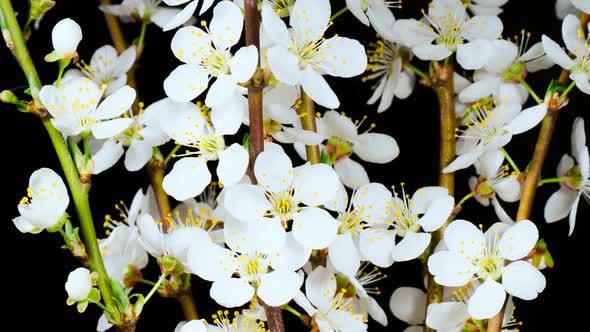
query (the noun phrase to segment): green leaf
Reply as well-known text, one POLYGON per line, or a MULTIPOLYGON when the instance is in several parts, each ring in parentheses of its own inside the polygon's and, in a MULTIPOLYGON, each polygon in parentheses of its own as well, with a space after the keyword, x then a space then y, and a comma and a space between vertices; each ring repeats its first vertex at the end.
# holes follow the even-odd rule
POLYGON ((321 163, 326 164, 331 166, 332 164, 332 163, 329 157, 325 151, 321 151, 321 163))
POLYGON ((24 93, 29 95, 32 96, 31 88, 30 87, 26 89, 25 88, 24 93))

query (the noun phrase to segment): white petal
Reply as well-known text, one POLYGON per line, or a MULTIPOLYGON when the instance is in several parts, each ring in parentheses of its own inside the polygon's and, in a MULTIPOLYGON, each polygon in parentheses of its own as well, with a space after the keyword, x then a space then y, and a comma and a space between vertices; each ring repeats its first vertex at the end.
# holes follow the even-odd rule
POLYGON ((392 251, 392 256, 394 260, 399 262, 408 261, 418 257, 423 253, 430 243, 431 235, 427 233, 416 233, 408 231, 404 237, 400 242, 396 244, 392 251))
POLYGON ((305 165, 299 168, 295 172, 295 178, 293 182, 293 187, 295 191, 294 195, 295 199, 300 199, 303 204, 310 206, 315 206, 320 205, 334 198, 339 187, 339 183, 338 176, 332 168, 325 164, 315 164, 313 165, 305 165))
POLYGON ((424 322, 426 312, 425 307, 426 309, 427 300, 425 292, 417 288, 411 287, 398 287, 392 294, 389 303, 389 308, 395 317, 409 324, 420 324, 424 322))
MULTIPOLYGON (((519 54, 518 47, 511 41, 499 39, 501 40, 495 40, 491 43, 492 47, 488 50, 490 54, 484 68, 487 71, 494 73, 501 73, 516 60, 519 54)), ((519 58, 519 60, 524 62, 528 60, 536 58, 544 54, 541 43, 539 41, 537 49, 541 51, 541 54, 531 58, 532 52, 525 55, 528 57, 523 59, 519 58)))
POLYGON ((395 233, 389 230, 377 228, 368 228, 360 232, 359 249, 370 262, 379 267, 386 268, 392 265, 394 261, 392 254, 395 243, 395 233))
POLYGON ((238 82, 245 83, 251 78, 255 71, 258 63, 258 51, 254 45, 249 45, 251 46, 241 48, 235 53, 233 57, 229 62, 231 72, 231 76, 238 82))
POLYGON ((188 64, 198 65, 202 63, 209 54, 208 54, 211 47, 211 36, 206 32, 199 28, 191 26, 181 28, 175 33, 171 43, 171 49, 174 55, 181 61, 188 64))
POLYGON ((184 64, 179 66, 171 72, 164 82, 164 88, 166 95, 175 101, 180 102, 188 102, 199 96, 208 86, 208 75, 202 68, 195 65, 184 64))
POLYGON ((587 1, 581 0, 570 0, 573 5, 578 9, 584 12, 589 13, 590 11, 590 5, 587 1))
POLYGON ((417 222, 422 228, 426 232, 432 232, 440 228, 445 222, 450 215, 454 207, 454 198, 449 195, 434 200, 428 208, 426 212, 417 222))
POLYGON ((570 78, 575 81, 576 85, 580 91, 581 91, 587 94, 590 94, 590 85, 587 74, 585 73, 570 73, 570 78))
POLYGON ((121 143, 117 143, 116 141, 112 140, 107 140, 96 153, 92 154, 92 160, 94 161, 94 165, 93 174, 98 174, 108 169, 114 165, 120 158, 125 152, 121 143))
POLYGON ((430 273, 434 275, 437 284, 449 287, 457 287, 465 285, 472 279, 474 268, 470 262, 458 254, 451 252, 452 251, 440 250, 442 251, 436 252, 429 257, 428 266, 430 273))
POLYGON ((428 61, 430 60, 435 61, 439 61, 444 59, 450 56, 453 52, 448 49, 444 44, 439 44, 435 45, 429 44, 421 44, 412 48, 412 53, 421 60, 428 61))
POLYGON ((200 1, 193 1, 184 7, 182 11, 181 11, 168 21, 166 25, 164 26, 163 31, 171 30, 181 25, 186 22, 191 18, 195 11, 200 1))
POLYGON ((458 156, 449 164, 443 169, 443 173, 451 173, 456 171, 462 169, 466 168, 472 165, 479 157, 483 151, 483 146, 480 144, 474 149, 466 153, 464 153, 458 156))
POLYGON ((356 40, 343 37, 333 37, 323 42, 321 46, 317 51, 321 55, 319 60, 316 64, 322 67, 326 74, 333 76, 347 78, 356 76, 361 74, 365 71, 367 64, 367 58, 364 46, 356 40))
POLYGON ((502 283, 506 291, 510 294, 521 299, 528 300, 533 300, 546 288, 546 280, 543 274, 529 263, 524 261, 517 261, 510 264, 503 269, 502 283))
POLYGON ((246 184, 238 184, 225 190, 224 207, 237 219, 244 222, 254 222, 260 220, 264 213, 270 209, 271 207, 266 197, 263 189, 254 185, 246 184))
POLYGON ((160 228, 156 224, 153 218, 148 214, 142 214, 139 218, 137 222, 137 226, 140 234, 140 239, 142 244, 146 250, 154 257, 158 257, 164 253, 164 238, 160 228))
POLYGON ((448 189, 444 187, 438 186, 429 186, 418 189, 413 195, 411 199, 413 204, 413 209, 416 213, 420 214, 424 214, 428 208, 435 200, 448 196, 448 189))
POLYGON ((555 222, 564 218, 570 213, 573 204, 577 197, 577 193, 565 187, 561 187, 561 188, 550 196, 546 203, 544 210, 544 215, 546 222, 550 223, 555 222))
POLYGON ((143 141, 133 141, 126 153, 124 163, 125 166, 128 171, 136 171, 142 168, 151 158, 153 154, 153 147, 149 144, 143 141))
POLYGON ((194 243, 190 248, 187 255, 188 265, 190 268, 191 272, 206 280, 211 281, 226 279, 230 278, 236 270, 238 266, 234 256, 233 252, 216 244, 209 242, 203 242, 201 243, 194 243))
POLYGON ((461 66, 464 69, 470 70, 479 69, 485 65, 488 61, 492 45, 490 41, 483 39, 476 39, 472 41, 464 44, 459 44, 457 47, 457 61, 461 66))
POLYGON ((303 74, 298 65, 299 59, 286 48, 276 44, 275 46, 268 48, 266 54, 269 66, 276 79, 286 84, 292 85, 299 84, 302 79, 303 74))
POLYGON ((91 130, 94 137, 98 139, 104 139, 113 137, 119 134, 129 127, 133 121, 132 119, 128 118, 116 118, 118 119, 109 120, 96 123, 91 126, 91 130))
POLYGON ((205 100, 205 104, 213 108, 225 106, 229 102, 235 100, 239 94, 235 80, 230 76, 222 74, 218 76, 215 82, 211 86, 206 96, 205 100))
POLYGON ((12 220, 16 228, 22 233, 30 233, 35 234, 41 232, 42 230, 33 224, 27 219, 21 216, 17 217, 12 219, 12 220))
POLYGON ((292 163, 288 156, 283 151, 269 150, 265 150, 259 154, 255 162, 254 173, 261 187, 268 191, 278 193, 287 189, 292 183, 294 177, 292 163))
POLYGON ((119 116, 124 113, 130 108, 133 103, 135 99, 135 90, 127 85, 121 88, 101 102, 96 109, 92 114, 93 117, 98 120, 109 119, 119 116))
POLYGON ((336 270, 348 276, 355 276, 357 271, 360 266, 360 258, 356 247, 349 232, 335 236, 337 237, 329 247, 328 260, 336 270))
POLYGON ((302 74, 301 83, 302 87, 309 97, 318 104, 327 108, 337 109, 340 104, 337 97, 324 78, 310 66, 307 66, 302 74))
POLYGON ((201 320, 192 320, 187 322, 183 325, 182 326, 178 332, 206 332, 207 330, 205 323, 201 320))
POLYGON ((581 195, 577 195, 576 199, 572 205, 572 209, 571 211, 568 219, 569 229, 568 235, 571 236, 573 232, 575 225, 576 218, 578 206, 580 198, 581 195))
POLYGON ((242 118, 244 113, 247 113, 248 106, 247 102, 247 98, 239 94, 234 94, 234 95, 226 99, 222 105, 218 105, 212 108, 210 115, 211 121, 215 129, 215 134, 219 136, 224 135, 233 135, 237 133, 242 123, 242 118))
POLYGON ((387 316, 384 310, 374 298, 370 296, 365 297, 367 298, 361 298, 360 300, 364 308, 366 308, 369 314, 372 318, 383 326, 387 326, 388 324, 387 316))
POLYGON ((221 182, 225 187, 234 185, 239 182, 246 172, 248 166, 249 158, 248 152, 238 143, 234 143, 229 147, 219 153, 219 162, 217 168, 217 174, 221 182))
POLYGON ((291 39, 286 25, 283 21, 278 15, 273 8, 270 2, 264 2, 262 8, 261 15, 262 21, 262 25, 268 36, 274 43, 281 45, 285 47, 289 47, 291 39))
POLYGON ((362 23, 367 26, 369 26, 369 20, 363 9, 361 5, 362 1, 354 0, 346 0, 346 4, 351 13, 362 23))
POLYGON ((383 222, 387 208, 388 208, 392 195, 391 191, 381 184, 377 183, 371 183, 359 187, 354 195, 353 194, 352 201, 353 205, 356 210, 360 211, 365 221, 370 222, 383 222))
POLYGON ((460 92, 459 97, 460 101, 464 103, 470 103, 475 102, 482 98, 486 97, 495 92, 499 85, 500 85, 501 81, 498 77, 492 76, 494 77, 485 78, 481 80, 477 81, 470 85, 460 92))
POLYGON ((431 31, 429 26, 414 19, 400 19, 395 22, 393 32, 394 41, 399 42, 404 45, 411 48, 417 45, 424 44, 430 44, 438 36, 432 31, 431 31))
POLYGON ((494 40, 499 38, 503 30, 503 25, 501 20, 497 16, 489 15, 484 15, 480 16, 474 16, 469 20, 464 23, 465 30, 463 32, 463 36, 468 40, 481 39, 494 40))
POLYGON ((519 134, 528 131, 534 127, 542 121, 547 112, 547 105, 544 103, 525 109, 504 127, 504 131, 505 130, 513 134, 519 134))
POLYGON ((395 18, 392 12, 383 2, 379 1, 373 1, 369 6, 367 10, 367 15, 373 27, 378 34, 387 40, 394 40, 394 29, 395 18))
POLYGON ((275 271, 261 276, 260 286, 257 291, 258 296, 269 306, 280 306, 287 303, 292 300, 299 291, 303 280, 295 272, 289 271, 275 271))
POLYGON ((328 247, 335 239, 339 224, 327 211, 317 208, 305 208, 293 215, 293 225, 292 232, 295 239, 305 247, 313 249, 322 249, 328 247))
POLYGON ((572 153, 578 160, 579 158, 577 156, 582 149, 586 146, 586 138, 584 122, 583 118, 578 117, 574 121, 572 128, 571 138, 572 148, 572 153))
POLYGON ((496 315, 501 309, 504 304, 506 293, 503 286, 490 278, 488 278, 484 283, 477 288, 471 297, 468 302, 468 311, 472 318, 480 320, 481 319, 487 319, 496 315))
POLYGON ((577 57, 583 57, 587 46, 585 46, 585 38, 579 36, 579 31, 583 31, 580 21, 576 16, 572 15, 567 15, 564 19, 562 23, 562 37, 566 46, 566 49, 577 57))
POLYGON ((481 249, 485 244, 484 233, 472 223, 468 221, 459 219, 452 222, 445 231, 444 236, 444 241, 449 249, 466 257, 474 257, 481 249))
POLYGON ((496 215, 501 222, 504 223, 512 225, 515 221, 510 217, 502 207, 499 202, 494 196, 491 200, 496 215))
POLYGON ((359 163, 355 161, 350 158, 343 158, 334 164, 334 169, 338 175, 340 180, 343 184, 349 188, 355 188, 369 183, 370 181, 367 173, 363 166, 359 163))
POLYGON ((296 241, 291 231, 286 236, 284 244, 281 248, 271 255, 271 264, 274 270, 283 270, 294 271, 300 269, 308 260, 311 254, 311 249, 303 246, 297 241, 296 241))
POLYGON ((525 257, 533 248, 538 240, 539 234, 537 227, 530 220, 521 220, 506 231, 502 236, 498 244, 499 252, 500 256, 509 260, 516 260, 525 257))
POLYGON ((499 150, 491 150, 481 155, 477 161, 474 165, 478 175, 483 175, 487 179, 491 179, 495 176, 502 164, 505 158, 504 154, 499 150))
POLYGON ((563 68, 569 70, 575 63, 563 50, 560 46, 547 36, 543 35, 542 37, 542 41, 545 52, 554 62, 563 68))
POLYGON ((447 331, 462 328, 465 323, 470 317, 465 303, 459 302, 445 302, 441 303, 433 303, 428 306, 426 317, 426 325, 431 328, 435 329, 438 331, 447 331))
POLYGON ((254 289, 245 279, 231 278, 215 281, 210 290, 210 296, 220 305, 229 308, 241 306, 251 300, 254 294, 254 289))
POLYGON ((185 157, 175 163, 172 170, 163 178, 163 187, 167 194, 173 196, 176 200, 181 201, 194 197, 200 194, 211 181, 211 175, 204 160, 202 158, 190 157, 185 157))
POLYGON ((337 287, 336 283, 336 279, 333 273, 323 266, 318 266, 309 274, 305 282, 305 289, 307 297, 311 303, 321 311, 324 312, 328 311, 331 307, 331 302, 334 296, 337 287))
POLYGON ((325 30, 329 27, 329 23, 331 14, 331 8, 329 0, 299 0, 293 7, 290 13, 290 20, 289 24, 295 29, 300 37, 301 38, 310 42, 318 39, 322 37, 325 30))
POLYGON ((210 31, 212 36, 212 40, 217 49, 228 49, 239 41, 242 33, 244 21, 243 14, 240 8, 232 2, 228 1, 220 1, 214 8, 213 13, 213 17, 210 23, 210 31))
POLYGON ((350 141, 358 139, 358 129, 350 118, 335 111, 328 111, 324 113, 322 119, 322 123, 325 123, 327 131, 325 134, 327 136, 335 136, 350 141))
POLYGON ((375 163, 379 163, 381 164, 390 162, 398 156, 400 151, 396 141, 394 138, 388 135, 379 133, 366 133, 358 136, 357 142, 353 146, 353 151, 363 160, 375 163))

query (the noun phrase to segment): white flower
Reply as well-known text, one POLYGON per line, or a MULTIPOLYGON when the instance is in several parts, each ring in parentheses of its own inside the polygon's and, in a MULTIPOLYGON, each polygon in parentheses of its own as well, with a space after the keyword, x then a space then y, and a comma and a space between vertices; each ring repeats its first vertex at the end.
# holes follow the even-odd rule
MULTIPOLYGON (((99 6, 99 9, 106 13, 117 16, 124 22, 137 20, 142 21, 151 21, 159 27, 164 28, 168 22, 182 11, 179 9, 159 6, 162 0, 123 0, 122 4, 104 5, 99 6)), ((191 23, 193 17, 189 16, 185 24, 191 23)))
POLYGON ((364 24, 368 26, 370 22, 377 33, 387 40, 391 40, 393 37, 393 26, 395 22, 395 18, 389 8, 401 8, 402 1, 365 0, 346 0, 346 4, 351 13, 364 24))
POLYGON ((393 262, 391 255, 395 235, 391 230, 387 230, 384 226, 392 194, 385 186, 377 183, 370 183, 359 188, 353 192, 351 201, 349 201, 346 191, 342 185, 338 191, 335 198, 325 203, 324 207, 338 213, 338 234, 335 240, 328 248, 328 260, 336 270, 350 277, 355 276, 361 265, 361 256, 365 260, 371 261, 374 265, 381 267, 389 267, 393 262))
POLYGON ((139 103, 140 107, 140 111, 138 115, 133 115, 130 111, 124 115, 124 118, 129 118, 133 120, 131 124, 124 131, 107 141, 91 140, 90 146, 91 154, 94 164, 93 174, 98 174, 112 167, 120 158, 124 152, 124 147, 128 149, 125 154, 124 165, 128 171, 136 171, 142 168, 151 158, 153 154, 153 148, 164 144, 171 139, 162 131, 159 119, 174 109, 175 103, 171 102, 167 97, 143 109, 143 103, 139 103))
POLYGON ((528 42, 531 34, 522 30, 520 37, 516 36, 515 39, 519 45, 509 40, 496 40, 491 43, 491 47, 487 50, 490 55, 481 72, 477 73, 475 82, 461 91, 459 95, 460 100, 465 103, 471 102, 475 102, 490 95, 494 95, 499 100, 503 102, 519 102, 521 105, 525 103, 528 96, 528 92, 524 94, 524 98, 520 98, 520 90, 526 90, 519 82, 519 78, 525 78, 528 73, 546 69, 553 65, 552 61, 546 56, 541 41, 528 48, 528 42), (511 100, 516 98, 520 100, 511 100))
POLYGON ((115 207, 120 213, 122 221, 115 220, 109 215, 105 215, 105 221, 104 226, 109 229, 107 232, 108 237, 104 239, 99 240, 99 246, 104 264, 108 274, 112 278, 118 281, 126 287, 130 286, 125 281, 125 276, 130 270, 134 272, 141 270, 148 264, 148 258, 147 253, 140 241, 136 225, 139 215, 147 209, 147 200, 140 188, 134 197, 130 207, 128 208, 121 202, 122 206, 116 203, 115 207))
MULTIPOLYGON (((309 257, 310 249, 299 266, 292 267, 285 264, 280 264, 280 254, 268 254, 259 252, 254 248, 259 245, 256 238, 249 237, 242 241, 235 241, 231 239, 227 241, 230 250, 209 241, 194 242, 188 251, 188 263, 193 273, 206 280, 213 281, 210 292, 211 297, 218 303, 226 307, 233 307, 240 306, 251 300, 255 293, 267 304, 271 306, 280 306, 290 301, 299 290, 302 280, 294 271, 302 266, 309 257), (275 263, 274 257, 278 257, 275 263), (233 276, 237 272, 237 277, 233 276)), ((236 231, 228 231, 224 229, 226 235, 231 235, 236 231)), ((303 248, 294 246, 294 250, 302 252, 303 248)), ((226 222, 233 222, 230 217, 226 222)))
POLYGON ((466 120, 466 129, 456 128, 457 145, 456 148, 457 158, 442 170, 446 173, 466 168, 473 164, 480 156, 489 151, 495 150, 505 145, 511 140, 513 135, 522 133, 531 129, 541 122, 547 111, 547 104, 544 103, 528 108, 521 112, 521 107, 519 103, 509 102, 489 105, 476 102, 467 111, 466 120))
POLYGON ((372 105, 380 98, 380 102, 377 110, 378 114, 389 109, 395 97, 402 99, 407 98, 413 90, 415 83, 415 74, 411 71, 403 69, 403 61, 411 59, 412 53, 405 47, 387 40, 378 40, 374 49, 368 50, 368 62, 367 71, 372 72, 363 78, 363 81, 375 79, 379 81, 373 87, 375 90, 367 103, 372 105))
MULTIPOLYGON (((340 275, 336 276, 339 281, 343 279, 348 281, 353 288, 352 294, 346 294, 351 297, 354 293, 353 306, 357 307, 356 311, 359 312, 367 313, 375 320, 384 326, 388 326, 387 315, 372 295, 381 295, 381 290, 377 287, 369 287, 370 285, 387 278, 387 275, 382 272, 376 267, 367 272, 370 263, 364 263, 359 269, 353 277, 340 275)), ((350 287, 346 288, 350 290, 350 287)))
POLYGON ((449 287, 456 287, 465 285, 475 278, 483 282, 475 290, 468 302, 468 312, 475 319, 484 319, 492 317, 498 313, 502 307, 507 293, 525 300, 532 300, 545 288, 546 282, 545 277, 535 268, 530 264, 519 259, 526 257, 537 241, 538 237, 538 231, 535 225, 528 220, 523 220, 510 227, 505 224, 497 223, 490 227, 485 234, 470 222, 463 220, 455 220, 446 229, 444 235, 444 242, 448 249, 434 253, 428 260, 429 271, 434 275, 434 279, 438 284, 449 287))
POLYGON ((52 31, 52 42, 54 49, 54 51, 46 56, 44 60, 51 62, 63 59, 68 59, 77 56, 77 47, 82 38, 82 32, 80 27, 76 22, 69 18, 65 18, 58 22, 54 27, 52 31))
POLYGON ((230 318, 228 309, 224 311, 219 310, 214 314, 212 315, 213 319, 212 321, 214 325, 207 324, 205 320, 194 320, 186 322, 181 322, 175 330, 179 332, 203 332, 212 331, 235 332, 264 332, 266 331, 264 323, 257 320, 244 314, 240 314, 238 311, 234 311, 234 316, 230 318))
POLYGON ((476 15, 500 15, 503 11, 502 6, 508 2, 508 0, 472 0, 468 2, 468 8, 476 15))
POLYGON ((69 298, 73 301, 81 301, 85 300, 88 296, 92 288, 92 284, 91 273, 88 269, 81 267, 69 273, 67 280, 65 284, 65 288, 68 294, 69 298))
POLYGON ((90 65, 83 62, 78 66, 80 70, 73 69, 65 72, 63 80, 71 79, 77 77, 87 77, 94 81, 98 86, 107 85, 105 96, 110 95, 122 87, 127 83, 127 72, 134 64, 136 57, 136 49, 133 45, 118 56, 115 48, 109 45, 105 45, 95 51, 91 59, 90 65))
POLYGON ((41 168, 31 174, 27 191, 27 196, 23 197, 19 203, 18 208, 20 215, 12 220, 18 230, 24 233, 38 233, 45 229, 59 225, 64 218, 65 211, 69 203, 69 198, 66 186, 60 176, 52 170, 48 168, 41 168))
POLYGON ((474 164, 478 177, 473 176, 469 178, 469 186, 472 191, 476 193, 475 198, 478 202, 484 206, 489 206, 491 202, 499 219, 503 222, 508 223, 514 222, 501 206, 497 197, 498 195, 503 201, 510 202, 515 202, 519 200, 521 191, 521 185, 517 178, 516 174, 508 172, 508 165, 502 165, 504 158, 504 154, 498 150, 492 150, 482 155, 474 164))
POLYGON ((293 29, 291 35, 285 24, 274 10, 270 4, 264 3, 262 10, 262 24, 268 36, 275 44, 266 51, 269 66, 276 78, 280 81, 287 84, 301 86, 306 93, 317 103, 321 106, 338 109, 340 102, 322 75, 329 75, 339 77, 351 77, 359 75, 365 70, 367 63, 364 47, 356 40, 336 36, 329 39, 323 37, 324 33, 330 24, 331 7, 329 0, 298 0, 293 7, 290 18, 290 25, 293 29))
POLYGON ((335 196, 339 185, 338 177, 332 168, 324 164, 304 165, 294 169, 290 159, 278 145, 266 144, 265 150, 257 157, 253 171, 259 185, 240 184, 228 189, 225 195, 224 204, 229 213, 242 222, 264 225, 268 232, 268 236, 277 242, 278 247, 282 246, 281 239, 285 240, 285 229, 289 221, 293 220, 292 232, 295 239, 305 247, 312 249, 322 249, 329 246, 335 238, 338 227, 337 221, 327 212, 317 206, 324 204, 335 196))
POLYGON ((562 157, 557 168, 557 173, 558 177, 566 178, 564 182, 560 183, 560 189, 551 195, 545 206, 544 215, 546 222, 552 223, 562 219, 569 215, 569 236, 573 233, 579 201, 581 197, 590 198, 590 160, 588 148, 586 145, 586 138, 584 126, 584 120, 581 118, 576 118, 573 125, 571 137, 572 151, 573 158, 566 154, 562 157))
POLYGON ((195 104, 189 103, 176 103, 169 101, 176 109, 168 115, 160 119, 163 131, 178 143, 199 150, 193 152, 187 151, 184 155, 198 155, 198 157, 185 157, 176 162, 173 168, 165 177, 163 181, 164 190, 176 199, 182 201, 199 195, 211 181, 211 174, 207 166, 206 161, 220 160, 216 170, 220 181, 224 186, 228 187, 239 182, 245 173, 249 160, 248 152, 237 142, 226 148, 223 134, 234 134, 240 126, 242 117, 244 104, 240 104, 233 108, 228 105, 212 110, 210 116, 212 124, 208 121, 195 104))
POLYGON ((562 36, 568 51, 574 55, 574 59, 571 59, 561 47, 550 38, 545 35, 542 36, 542 41, 546 54, 557 64, 563 68, 570 71, 570 78, 575 81, 577 87, 586 94, 590 94, 590 85, 589 81, 590 73, 590 65, 588 64, 590 45, 578 18, 570 14, 565 17, 562 26, 562 36))
POLYGON ((422 327, 418 325, 424 325, 426 314, 426 308, 427 304, 426 297, 426 293, 422 290, 412 287, 398 287, 392 294, 389 301, 389 307, 394 316, 410 325, 405 331, 413 331, 411 328, 419 329, 419 331, 423 331, 422 327))
POLYGON ((314 320, 320 331, 337 331, 360 332, 367 330, 366 319, 365 314, 357 314, 353 310, 349 299, 345 297, 346 293, 345 289, 338 290, 335 275, 323 266, 319 266, 308 275, 305 284, 305 295, 300 291, 294 299, 296 303, 304 309, 314 320))
MULTIPOLYGON (((217 78, 209 90, 205 101, 207 105, 214 107, 228 102, 234 95, 239 94, 238 82, 244 83, 248 81, 255 71, 258 59, 258 52, 255 46, 242 47, 233 56, 228 49, 238 43, 243 29, 243 15, 240 9, 234 3, 227 1, 222 1, 215 7, 210 25, 210 30, 205 31, 193 26, 181 28, 175 34, 171 44, 171 49, 176 57, 185 64, 179 66, 171 72, 164 82, 164 88, 168 96, 178 102, 187 102, 197 97, 207 88, 209 80, 213 77, 217 78)), ((202 22, 205 27, 206 22, 202 22)))
POLYGON ((103 94, 105 86, 99 89, 95 83, 87 78, 76 78, 57 87, 50 85, 43 87, 40 92, 40 99, 52 117, 51 121, 57 129, 67 136, 92 133, 95 138, 99 139, 110 138, 120 133, 130 125, 133 120, 128 118, 120 118, 131 106, 136 96, 135 90, 128 86, 124 86, 102 101, 99 106, 99 101, 103 94))
MULTIPOLYGON (((186 22, 191 18, 195 11, 198 5, 201 0, 163 0, 163 2, 170 6, 178 6, 190 2, 181 11, 177 13, 171 18, 167 20, 167 22, 163 28, 164 32, 175 28, 186 22)), ((199 15, 201 15, 205 12, 210 8, 214 1, 215 0, 203 0, 201 8, 199 15)))
POLYGON ((454 207, 454 200, 452 196, 448 195, 448 190, 443 187, 426 187, 418 189, 412 196, 406 195, 405 190, 402 183, 402 192, 400 196, 394 190, 394 197, 390 204, 388 213, 385 224, 394 227, 394 234, 404 239, 395 244, 391 252, 394 261, 406 261, 414 259, 421 255, 430 243, 431 237, 430 233, 439 229, 445 222, 450 215, 454 207))
POLYGON ((433 60, 438 61, 449 57, 452 53, 457 52, 457 60, 464 69, 477 69, 482 67, 488 59, 488 50, 490 46, 490 42, 498 38, 503 31, 503 24, 497 16, 476 16, 469 18, 466 12, 463 2, 459 0, 434 0, 429 5, 428 14, 424 13, 425 23, 412 19, 397 20, 394 26, 395 41, 399 42, 411 48, 413 53, 422 60, 433 60))

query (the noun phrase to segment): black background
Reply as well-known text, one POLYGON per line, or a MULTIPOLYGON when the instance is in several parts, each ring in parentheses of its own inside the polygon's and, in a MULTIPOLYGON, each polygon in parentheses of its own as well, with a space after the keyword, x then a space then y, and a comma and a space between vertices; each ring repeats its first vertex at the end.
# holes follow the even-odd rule
MULTIPOLYGON (((30 174, 38 168, 49 167, 60 173, 58 161, 40 121, 31 115, 20 113, 10 106, 2 104, 0 108, 2 137, 2 226, 2 281, 3 321, 17 327, 22 331, 93 331, 100 311, 93 307, 81 315, 65 304, 67 295, 63 287, 68 273, 80 265, 67 252, 60 249, 61 241, 58 235, 46 233, 32 235, 19 233, 10 220, 18 214, 16 205, 25 192, 30 174)), ((370 86, 357 79, 329 79, 341 102, 340 110, 356 119, 368 115, 367 129, 370 122, 378 123, 375 131, 391 134, 400 146, 401 154, 394 162, 384 165, 363 164, 368 168, 371 180, 389 185, 404 182, 409 191, 437 183, 438 117, 436 97, 430 89, 418 85, 407 101, 396 100, 392 108, 383 114, 376 115, 376 107, 368 107, 365 102, 371 94, 370 86)), ((545 200, 559 187, 555 184, 540 187, 531 218, 539 226, 541 235, 547 242, 556 262, 554 270, 544 270, 548 286, 537 300, 529 302, 516 300, 516 318, 524 322, 521 330, 528 331, 573 329, 584 325, 587 312, 587 250, 583 238, 587 236, 589 209, 584 199, 580 203, 575 233, 568 238, 566 220, 550 225, 545 224, 542 213, 545 200)), ((43 83, 48 84, 56 78, 57 66, 43 62, 43 56, 51 51, 51 28, 60 19, 70 17, 81 24, 84 38, 78 48, 80 57, 88 61, 95 49, 110 42, 104 21, 95 1, 58 0, 55 8, 43 19, 40 30, 34 32, 28 44, 43 83)), ((138 95, 147 105, 165 96, 162 81, 179 62, 172 55, 168 44, 174 32, 164 32, 151 25, 147 31, 145 51, 138 67, 138 95)), ((122 199, 129 203, 138 188, 147 186, 147 177, 144 171, 128 173, 120 161, 113 169, 93 178, 91 201, 99 236, 104 236, 101 226, 104 214, 115 213, 113 204, 122 199)), ((554 1, 511 0, 501 17, 504 23, 504 36, 512 36, 524 28, 532 33, 531 42, 539 41, 542 34, 546 34, 563 46, 560 30, 561 24, 554 16, 554 1)), ((587 118, 589 97, 574 88, 570 104, 560 116, 543 173, 544 177, 554 177, 556 166, 562 154, 570 151, 570 136, 572 120, 578 116, 587 118)), ((390 276, 379 285, 384 292, 378 299, 388 314, 389 324, 385 329, 372 322, 369 330, 400 331, 407 325, 393 317, 388 308, 389 297, 397 286, 420 286, 419 262, 395 263, 386 273, 390 276)), ((138 325, 138 331, 172 331, 182 315, 174 300, 155 296, 145 308, 138 325)), ((359 39, 366 47, 375 37, 375 32, 361 24, 349 12, 334 21, 326 36, 337 34, 359 39)), ((6 47, 0 50, 0 89, 24 90, 27 82, 6 47)), ((522 170, 530 159, 538 129, 515 137, 507 148, 522 170)), ((208 318, 219 308, 208 298, 209 284, 193 276, 194 292, 202 318, 208 318)), ((475 201, 469 201, 459 217, 488 225, 496 221, 493 209, 480 207, 475 201)), ((560 69, 556 68, 529 76, 528 81, 541 95, 550 79, 558 77, 560 69)), ((396 17, 419 17, 419 9, 427 7, 427 2, 406 0, 403 10, 394 10, 396 17)), ((474 172, 472 168, 457 174, 457 198, 468 193, 467 178, 474 172)), ((290 313, 284 312, 288 331, 306 330, 290 313)), ((139 35, 139 24, 124 24, 128 41, 139 35)), ((145 273, 150 280, 158 277, 153 259, 145 273)), ((333 13, 344 6, 344 1, 332 1, 333 13)), ((25 8, 26 0, 13 1, 17 10, 25 8)), ((514 216, 517 204, 505 204, 510 213, 514 216)), ((148 289, 140 286, 135 289, 147 294, 148 289)), ((68 211, 74 215, 73 202, 68 211)), ((416 62, 421 69, 426 64, 416 62)))

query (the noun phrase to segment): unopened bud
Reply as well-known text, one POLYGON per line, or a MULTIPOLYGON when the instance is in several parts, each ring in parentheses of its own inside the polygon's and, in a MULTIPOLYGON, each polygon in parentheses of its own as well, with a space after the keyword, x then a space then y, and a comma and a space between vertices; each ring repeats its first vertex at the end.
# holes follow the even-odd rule
POLYGON ((0 101, 4 102, 2 103, 13 104, 21 104, 20 100, 19 100, 13 92, 9 90, 5 90, 1 92, 0 93, 0 101))

